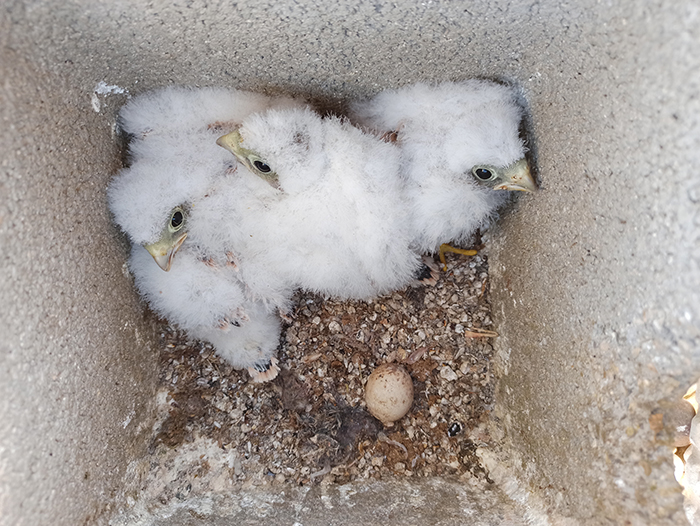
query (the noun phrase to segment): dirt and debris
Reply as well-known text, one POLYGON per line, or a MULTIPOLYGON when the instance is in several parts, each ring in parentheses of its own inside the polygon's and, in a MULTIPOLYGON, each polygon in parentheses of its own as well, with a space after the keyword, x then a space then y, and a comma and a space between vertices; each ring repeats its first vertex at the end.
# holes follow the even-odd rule
POLYGON ((489 367, 492 350, 487 260, 482 251, 476 257, 448 256, 448 271, 441 272, 436 285, 411 288, 370 301, 333 301, 307 293, 298 293, 295 308, 282 336, 279 354, 281 374, 269 384, 252 384, 247 372, 235 370, 217 357, 210 345, 188 339, 184 333, 165 325, 162 333, 160 415, 150 450, 149 471, 171 474, 159 483, 159 499, 180 498, 194 489, 213 490, 206 477, 231 485, 281 483, 308 485, 323 481, 342 484, 359 478, 457 476, 487 478, 474 452, 491 441, 485 425, 493 402, 494 380, 489 367), (387 428, 366 411, 362 388, 374 367, 387 362, 401 362, 413 377, 415 401, 407 416, 387 428))

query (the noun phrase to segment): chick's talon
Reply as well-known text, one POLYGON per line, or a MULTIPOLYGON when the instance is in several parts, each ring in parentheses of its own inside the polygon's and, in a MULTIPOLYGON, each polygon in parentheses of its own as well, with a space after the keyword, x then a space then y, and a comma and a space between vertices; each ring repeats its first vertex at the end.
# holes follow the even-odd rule
POLYGON ((388 143, 395 143, 398 141, 399 133, 397 130, 391 130, 386 132, 380 137, 380 141, 381 140, 388 143))
POLYGON ((278 360, 273 356, 268 362, 262 363, 257 363, 247 369, 254 383, 261 383, 270 381, 277 377, 280 370, 278 366, 278 360))
POLYGON ((443 271, 447 271, 447 267, 445 255, 446 252, 450 252, 454 253, 468 256, 472 256, 477 255, 477 250, 470 250, 455 248, 450 245, 445 243, 440 245, 439 254, 439 258, 443 266, 443 271))
POLYGON ((289 310, 285 308, 278 308, 278 313, 281 319, 285 322, 290 324, 294 322, 294 317, 293 313, 289 310))
POLYGON ((224 317, 218 320, 217 327, 224 332, 228 332, 232 327, 240 327, 241 325, 240 320, 233 318, 233 319, 226 317, 224 317))
POLYGON ((426 256, 422 256, 422 263, 419 267, 414 275, 414 279, 413 286, 435 286, 439 278, 439 270, 432 260, 432 257, 426 256))
POLYGON ((227 332, 230 330, 230 326, 231 322, 226 317, 218 319, 216 324, 217 328, 223 331, 223 332, 227 332))
POLYGON ((211 268, 217 268, 218 266, 212 257, 203 256, 199 258, 199 262, 200 261, 206 265, 211 268))
POLYGON ((226 251, 225 256, 226 254, 226 264, 237 272, 238 270, 238 260, 234 253, 230 251, 226 251))
POLYGON ((250 321, 250 317, 249 316, 243 307, 238 307, 230 314, 229 318, 233 320, 232 324, 240 328, 241 323, 246 323, 250 321))

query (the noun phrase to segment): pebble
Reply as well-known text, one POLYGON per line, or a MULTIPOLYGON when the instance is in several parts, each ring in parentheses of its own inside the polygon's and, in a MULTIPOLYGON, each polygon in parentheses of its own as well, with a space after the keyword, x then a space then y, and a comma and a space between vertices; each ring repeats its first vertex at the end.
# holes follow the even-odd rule
POLYGON ((453 371, 451 367, 447 366, 443 366, 440 371, 440 377, 446 380, 447 381, 454 381, 458 379, 458 375, 453 371))
MULTIPOLYGON (((445 473, 460 475, 479 473, 479 463, 474 454, 462 449, 464 440, 493 401, 493 375, 486 374, 492 350, 490 339, 465 339, 463 333, 470 327, 485 327, 489 309, 487 295, 473 285, 485 267, 473 257, 449 262, 452 272, 442 273, 436 287, 411 289, 366 302, 325 300, 311 294, 301 294, 279 351, 280 363, 296 384, 294 397, 278 382, 253 386, 245 371, 235 371, 206 347, 166 327, 161 355, 164 365, 159 377, 170 397, 158 410, 179 417, 168 425, 181 421, 170 442, 150 461, 173 473, 152 482, 164 498, 172 498, 179 475, 197 477, 197 491, 202 492, 223 475, 215 457, 207 457, 209 472, 200 473, 201 457, 189 467, 172 456, 201 440, 208 444, 220 444, 211 451, 225 451, 225 469, 231 485, 276 483, 307 485, 328 482, 342 484, 358 479, 380 479, 384 477, 439 476, 445 473), (339 445, 337 428, 347 408, 365 414, 364 389, 369 373, 388 361, 403 365, 413 377, 416 404, 409 414, 393 426, 382 441, 375 429, 345 453, 339 445), (464 428, 452 437, 447 432, 457 419, 464 428)), ((478 436, 480 444, 489 444, 488 432, 478 436)))

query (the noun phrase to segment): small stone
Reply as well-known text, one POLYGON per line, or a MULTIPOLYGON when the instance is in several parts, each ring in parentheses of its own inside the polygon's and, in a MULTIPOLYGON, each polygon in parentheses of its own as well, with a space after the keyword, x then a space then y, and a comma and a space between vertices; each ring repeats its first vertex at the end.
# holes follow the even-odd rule
POLYGON ((447 381, 454 381, 458 379, 458 377, 456 373, 448 366, 443 366, 440 371, 440 377, 446 380, 447 381))
MULTIPOLYGON (((411 289, 365 301, 342 302, 301 292, 287 324, 284 352, 286 365, 298 382, 292 418, 284 418, 276 393, 290 391, 286 385, 271 385, 262 391, 249 383, 245 372, 237 371, 216 356, 212 348, 164 331, 163 369, 163 400, 159 403, 163 415, 172 413, 168 424, 182 422, 183 429, 174 429, 173 441, 187 441, 193 436, 224 442, 227 483, 279 487, 323 480, 341 483, 388 477, 430 477, 448 475, 463 476, 468 485, 473 480, 467 476, 475 466, 474 455, 462 449, 466 439, 482 446, 492 441, 486 430, 476 432, 474 427, 492 400, 494 374, 489 371, 488 360, 492 354, 491 339, 463 337, 471 327, 486 327, 484 320, 491 320, 487 289, 476 288, 473 282, 488 283, 484 259, 451 259, 451 273, 441 274, 436 287, 411 289), (401 365, 415 380, 417 406, 394 424, 393 437, 411 452, 405 457, 399 448, 381 446, 373 439, 380 424, 365 413, 364 388, 369 375, 380 363, 401 365), (359 423, 367 434, 353 449, 358 461, 348 466, 340 465, 328 470, 327 459, 337 453, 339 424, 353 430, 359 423), (196 404, 181 403, 193 394, 196 404), (336 412, 338 404, 354 410, 336 412)), ((658 405, 662 426, 655 443, 670 443, 672 428, 669 408, 658 405)), ((193 458, 197 465, 211 462, 210 473, 194 472, 203 487, 220 476, 215 459, 193 458)), ((182 475, 177 475, 167 489, 168 500, 182 489, 182 475)), ((646 426, 624 424, 620 433, 639 434, 646 426)), ((683 432, 687 442, 687 417, 683 432)), ((646 474, 650 466, 640 461, 646 474)), ((167 426, 160 433, 171 432, 167 426)))
POLYGON ((667 442, 675 447, 683 447, 690 444, 690 436, 691 422, 695 415, 695 411, 693 407, 687 400, 682 399, 677 401, 660 403, 658 407, 654 409, 649 417, 649 424, 658 441, 667 442))
POLYGON ((462 429, 461 425, 459 423, 455 422, 449 427, 448 431, 448 435, 449 437, 453 437, 460 433, 462 429))

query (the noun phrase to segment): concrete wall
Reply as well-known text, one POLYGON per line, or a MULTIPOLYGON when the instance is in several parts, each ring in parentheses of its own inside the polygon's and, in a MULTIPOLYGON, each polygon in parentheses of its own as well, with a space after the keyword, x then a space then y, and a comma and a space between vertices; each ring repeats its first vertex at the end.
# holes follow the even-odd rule
MULTIPOLYGON (((143 453, 153 416, 155 376, 154 332, 152 325, 144 322, 130 283, 121 271, 127 249, 110 228, 105 202, 105 182, 118 165, 118 150, 108 121, 90 109, 90 98, 71 78, 61 77, 5 45, 0 58, 0 113, 2 117, 0 183, 0 390, 0 525, 94 524, 105 519, 122 487, 121 477, 130 458, 143 453)), ((0 32, 6 40, 8 28, 3 22, 0 32)))
POLYGON ((505 220, 491 266, 494 300, 503 337, 497 344, 502 358, 499 413, 521 474, 553 510, 593 524, 683 524, 678 512, 681 497, 674 479, 669 445, 653 434, 647 421, 652 411, 680 398, 700 373, 700 172, 700 58, 696 52, 700 39, 698 6, 690 3, 631 3, 614 8, 598 8, 568 22, 569 29, 546 50, 528 85, 543 192, 520 203, 518 214, 505 220))
POLYGON ((503 374, 496 413, 505 444, 491 465, 506 485, 557 522, 568 517, 587 524, 682 524, 680 493, 671 476, 670 448, 655 441, 645 420, 659 402, 679 396, 698 375, 699 268, 697 263, 700 190, 698 178, 699 11, 694 1, 620 2, 505 1, 317 2, 258 1, 228 2, 9 2, 0 9, 0 102, 2 106, 0 208, 2 342, 0 346, 0 523, 11 524, 92 524, 104 520, 118 495, 126 463, 140 453, 149 423, 154 370, 153 338, 121 269, 125 246, 109 222, 104 201, 105 184, 119 164, 119 151, 111 127, 124 95, 93 93, 100 81, 136 93, 169 83, 230 86, 304 93, 340 107, 343 100, 418 80, 442 80, 481 76, 512 79, 522 84, 532 109, 542 193, 523 199, 495 237, 491 279, 499 324, 499 366, 503 374))

